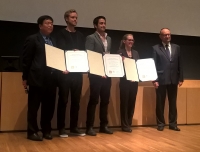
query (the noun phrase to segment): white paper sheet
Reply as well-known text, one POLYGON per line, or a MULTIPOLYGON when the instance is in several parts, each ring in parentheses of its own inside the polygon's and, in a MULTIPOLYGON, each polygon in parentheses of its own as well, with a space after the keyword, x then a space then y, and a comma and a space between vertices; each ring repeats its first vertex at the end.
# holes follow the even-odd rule
POLYGON ((123 77, 124 75, 124 70, 122 61, 122 57, 120 55, 116 54, 105 54, 103 57, 104 60, 105 72, 108 77, 123 77))
POLYGON ((66 66, 68 71, 71 72, 88 72, 89 70, 88 60, 87 53, 84 51, 79 50, 77 51, 72 50, 68 50, 65 52, 66 60, 66 66))
POLYGON ((147 58, 149 59, 143 59, 137 60, 136 64, 137 66, 139 78, 142 81, 152 81, 157 79, 157 74, 155 64, 153 59, 151 58, 147 58))

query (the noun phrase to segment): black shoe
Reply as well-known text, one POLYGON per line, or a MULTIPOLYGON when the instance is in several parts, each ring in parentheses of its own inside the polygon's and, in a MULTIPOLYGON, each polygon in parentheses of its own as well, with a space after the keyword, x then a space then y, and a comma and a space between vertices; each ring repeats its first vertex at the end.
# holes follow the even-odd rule
POLYGON ((62 138, 67 138, 68 136, 68 135, 65 129, 60 129, 59 132, 59 136, 62 138))
POLYGON ((44 138, 48 140, 52 140, 52 137, 50 133, 44 133, 43 135, 43 139, 44 138))
POLYGON ((162 126, 158 126, 157 129, 159 131, 163 131, 164 129, 164 127, 162 126))
POLYGON ((73 129, 70 129, 70 134, 78 136, 85 136, 85 133, 82 133, 77 127, 73 129))
POLYGON ((86 129, 86 134, 92 136, 96 136, 96 132, 94 131, 92 127, 90 127, 86 129))
POLYGON ((112 134, 114 133, 110 130, 109 130, 107 126, 103 127, 100 127, 99 132, 101 133, 112 134))
POLYGON ((27 139, 35 141, 42 141, 43 140, 42 137, 41 137, 36 133, 32 134, 27 136, 27 139))
POLYGON ((180 130, 176 125, 175 127, 169 126, 169 129, 172 130, 176 131, 180 131, 180 130))
POLYGON ((122 128, 122 131, 131 133, 132 131, 132 129, 128 128, 122 128))

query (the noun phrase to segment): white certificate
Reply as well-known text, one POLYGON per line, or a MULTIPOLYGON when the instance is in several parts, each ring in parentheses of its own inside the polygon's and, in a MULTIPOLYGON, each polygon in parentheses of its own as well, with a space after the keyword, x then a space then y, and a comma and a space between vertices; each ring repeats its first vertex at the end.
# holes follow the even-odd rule
POLYGON ((76 51, 72 50, 68 50, 65 52, 66 62, 67 71, 72 72, 88 72, 89 70, 88 62, 87 53, 84 51, 78 50, 76 51))
POLYGON ((88 59, 90 70, 89 70, 91 74, 93 74, 101 76, 105 76, 104 66, 103 63, 102 55, 103 54, 99 53, 93 51, 87 50, 88 58, 88 59))
POLYGON ((151 58, 147 59, 143 59, 137 60, 136 64, 137 66, 139 78, 142 81, 152 81, 157 79, 157 74, 154 60, 151 58))
POLYGON ((126 58, 125 56, 124 61, 124 67, 126 75, 126 79, 132 81, 137 81, 138 82, 139 81, 138 76, 138 74, 135 60, 134 59, 126 58))
POLYGON ((105 69, 105 72, 108 77, 123 77, 124 75, 124 70, 122 61, 122 57, 120 55, 114 54, 116 55, 112 54, 105 54, 103 57, 105 69))
POLYGON ((45 44, 45 48, 46 60, 46 65, 53 68, 63 71, 66 70, 65 62, 64 51, 64 50, 59 49, 55 47, 45 44))

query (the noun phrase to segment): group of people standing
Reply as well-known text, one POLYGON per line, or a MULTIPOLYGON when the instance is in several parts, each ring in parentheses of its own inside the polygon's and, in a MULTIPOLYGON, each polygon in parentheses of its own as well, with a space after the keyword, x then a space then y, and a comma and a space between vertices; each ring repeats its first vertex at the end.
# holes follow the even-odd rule
MULTIPOLYGON (((100 125, 99 132, 109 134, 113 134, 113 131, 108 128, 108 118, 107 118, 111 84, 111 78, 104 76, 103 77, 88 73, 90 89, 90 96, 87 108, 86 133, 84 133, 79 130, 77 125, 80 105, 79 105, 81 96, 83 80, 82 73, 74 73, 68 72, 65 68, 63 71, 59 71, 46 66, 45 47, 45 43, 64 50, 90 50, 103 54, 110 53, 111 47, 111 39, 105 31, 106 29, 106 18, 103 16, 96 17, 93 21, 95 32, 85 39, 82 33, 76 30, 77 21, 78 15, 76 10, 72 9, 65 12, 64 16, 67 26, 58 32, 55 37, 50 36, 53 30, 53 18, 47 15, 39 17, 37 22, 40 29, 38 33, 30 36, 26 39, 23 50, 23 74, 22 76, 24 89, 29 88, 28 95, 28 114, 27 119, 28 123, 27 134, 28 139, 36 141, 42 141, 44 138, 50 140, 52 139, 51 130, 51 123, 54 113, 55 106, 56 88, 60 88, 58 94, 59 96, 57 108, 57 127, 60 137, 69 137, 65 129, 65 120, 66 108, 68 101, 69 91, 71 94, 70 121, 70 134, 82 136, 86 135, 96 136, 96 132, 93 128, 95 117, 95 110, 100 98, 100 113, 99 111, 100 125), (38 135, 37 114, 40 105, 41 103, 41 119, 40 124, 42 129, 43 137, 38 135)), ((154 59, 158 74, 158 79, 153 82, 156 89, 157 98, 156 111, 158 127, 159 132, 163 130, 165 125, 163 113, 164 113, 164 104, 166 93, 166 89, 168 94, 170 111, 169 115, 170 123, 170 128, 177 131, 181 130, 177 126, 176 98, 177 94, 177 84, 181 85, 183 81, 181 61, 180 58, 180 47, 174 44, 170 44, 171 36, 169 29, 165 28, 160 30, 160 37, 162 41, 162 44, 154 46, 154 59), (169 53, 165 53, 167 49, 171 51, 169 53), (165 44, 169 46, 166 50, 165 44)), ((131 128, 138 86, 138 82, 127 81, 125 76, 120 79, 120 102, 121 124, 122 131, 127 132, 132 132, 131 128)), ((123 36, 118 53, 122 56, 122 61, 125 57, 137 60, 139 57, 138 52, 132 48, 134 43, 134 38, 132 34, 127 34, 123 36)))

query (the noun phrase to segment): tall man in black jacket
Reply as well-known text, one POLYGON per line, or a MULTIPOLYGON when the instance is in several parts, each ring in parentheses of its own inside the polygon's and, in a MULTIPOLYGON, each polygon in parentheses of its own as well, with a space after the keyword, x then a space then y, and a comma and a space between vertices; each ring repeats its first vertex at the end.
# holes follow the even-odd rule
POLYGON ((153 55, 155 63, 158 76, 158 79, 154 82, 153 82, 156 89, 156 111, 157 123, 158 127, 157 130, 159 131, 163 131, 165 123, 164 114, 164 109, 166 94, 167 92, 169 104, 169 129, 175 130, 176 131, 180 131, 180 130, 177 126, 177 109, 176 105, 177 93, 177 85, 181 86, 183 82, 183 71, 181 59, 181 55, 180 48, 178 45, 170 43, 171 39, 171 34, 169 29, 167 28, 162 28, 160 32, 160 38, 162 42, 162 43, 153 46, 153 55))
MULTIPOLYGON (((81 132, 80 131, 77 127, 78 118, 79 110, 79 106, 82 88, 82 73, 70 73, 67 71, 63 72, 58 72, 58 77, 59 97, 57 111, 57 125, 59 132, 60 137, 68 137, 68 136, 65 130, 65 120, 66 108, 68 101, 69 90, 71 93, 71 99, 70 120, 70 130, 71 134, 82 136, 86 134, 81 132)), ((75 29, 75 27, 77 24, 77 19, 78 15, 76 11, 77 10, 72 9, 67 11, 66 11, 64 15, 64 18, 67 24, 67 27, 58 32, 57 37, 57 44, 58 48, 65 50, 84 50, 85 48, 84 46, 85 40, 84 36, 80 32, 75 29)))
POLYGON ((37 34, 32 35, 27 38, 23 50, 23 75, 22 77, 23 81, 23 85, 26 90, 29 85, 28 102, 28 114, 27 118, 28 122, 27 137, 28 139, 38 141, 42 141, 42 138, 37 134, 38 130, 37 121, 37 112, 41 103, 42 107, 41 108, 41 126, 44 138, 48 139, 52 139, 51 133, 51 120, 53 116, 55 104, 56 89, 55 78, 55 71, 52 69, 46 66, 45 47, 45 43, 56 47, 55 41, 50 35, 53 30, 53 19, 49 16, 45 15, 38 18, 37 22, 39 26, 40 30, 37 34))

